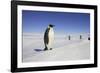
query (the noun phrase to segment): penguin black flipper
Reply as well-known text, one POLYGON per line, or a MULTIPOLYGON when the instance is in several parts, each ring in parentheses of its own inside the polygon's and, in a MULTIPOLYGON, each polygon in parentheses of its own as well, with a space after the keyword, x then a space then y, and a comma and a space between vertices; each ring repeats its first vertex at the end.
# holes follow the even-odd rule
POLYGON ((49 36, 48 35, 50 28, 47 28, 44 35, 44 39, 45 49, 43 50, 48 50, 47 46, 45 45, 48 44, 49 40, 49 36))

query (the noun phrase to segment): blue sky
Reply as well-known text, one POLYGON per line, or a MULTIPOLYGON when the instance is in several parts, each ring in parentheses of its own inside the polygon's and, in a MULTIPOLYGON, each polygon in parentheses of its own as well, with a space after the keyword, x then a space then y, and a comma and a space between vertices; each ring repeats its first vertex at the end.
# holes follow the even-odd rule
POLYGON ((90 14, 86 13, 79 13, 63 12, 56 12, 40 11, 35 11, 23 10, 22 13, 22 19, 23 33, 35 33, 39 34, 43 33, 49 24, 51 24, 55 25, 54 29, 55 33, 60 34, 65 34, 76 33, 74 34, 79 33, 89 33, 90 31, 90 14))

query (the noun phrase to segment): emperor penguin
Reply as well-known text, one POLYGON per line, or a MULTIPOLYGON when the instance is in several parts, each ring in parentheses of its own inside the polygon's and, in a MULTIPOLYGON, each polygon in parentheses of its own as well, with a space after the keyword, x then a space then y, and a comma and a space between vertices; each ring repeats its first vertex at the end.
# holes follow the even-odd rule
POLYGON ((50 24, 49 24, 45 31, 44 36, 44 44, 45 46, 44 51, 47 50, 52 50, 52 47, 54 39, 54 30, 53 29, 54 25, 50 24))

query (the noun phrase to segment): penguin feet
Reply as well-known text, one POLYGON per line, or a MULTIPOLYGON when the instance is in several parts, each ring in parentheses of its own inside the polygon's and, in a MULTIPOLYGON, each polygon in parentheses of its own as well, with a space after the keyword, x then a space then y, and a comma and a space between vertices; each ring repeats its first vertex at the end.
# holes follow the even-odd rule
POLYGON ((44 51, 48 50, 48 48, 44 48, 44 51))
MULTIPOLYGON (((48 50, 48 48, 44 48, 44 51, 47 51, 48 50)), ((52 48, 49 49, 49 50, 52 50, 52 48)))
POLYGON ((52 48, 49 49, 52 50, 52 48))

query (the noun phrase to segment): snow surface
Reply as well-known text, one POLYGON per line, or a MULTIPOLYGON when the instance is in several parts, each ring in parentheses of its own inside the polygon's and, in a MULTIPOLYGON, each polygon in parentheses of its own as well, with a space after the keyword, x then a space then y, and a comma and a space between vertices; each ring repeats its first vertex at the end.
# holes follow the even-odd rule
POLYGON ((69 39, 68 41, 68 38, 63 36, 64 37, 55 37, 53 48, 52 50, 42 51, 44 49, 44 45, 43 38, 38 35, 39 37, 32 35, 33 36, 28 35, 30 36, 23 35, 23 46, 22 53, 23 51, 22 56, 22 61, 25 62, 34 62, 49 61, 60 61, 75 60, 81 60, 90 59, 90 41, 86 39, 89 37, 86 36, 82 37, 84 38, 80 40, 79 38, 79 34, 78 36, 72 36, 70 41, 69 39))

